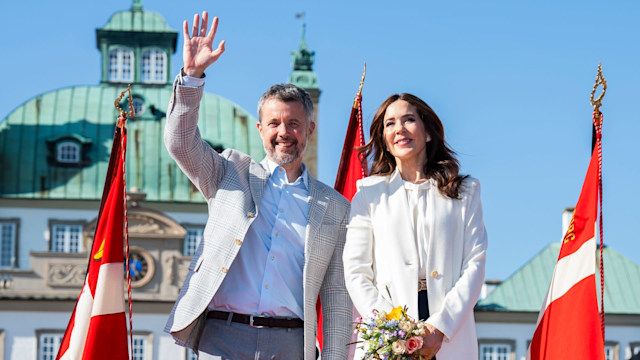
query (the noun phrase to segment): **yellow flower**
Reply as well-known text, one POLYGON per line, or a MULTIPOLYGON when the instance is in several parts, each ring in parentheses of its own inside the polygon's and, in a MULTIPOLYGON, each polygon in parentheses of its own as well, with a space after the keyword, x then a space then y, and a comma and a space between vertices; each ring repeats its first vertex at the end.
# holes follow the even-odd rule
POLYGON ((403 313, 403 311, 402 307, 398 306, 399 307, 394 308, 386 315, 386 319, 389 320, 400 320, 403 313))

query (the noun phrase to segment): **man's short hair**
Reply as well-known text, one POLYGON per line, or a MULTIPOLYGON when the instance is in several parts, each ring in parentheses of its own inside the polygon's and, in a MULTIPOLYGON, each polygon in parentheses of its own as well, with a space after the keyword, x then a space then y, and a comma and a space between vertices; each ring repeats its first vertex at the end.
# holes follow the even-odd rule
POLYGON ((261 111, 263 106, 266 101, 273 98, 285 102, 292 102, 296 101, 302 103, 309 124, 313 122, 313 113, 314 111, 312 99, 308 92, 298 86, 288 83, 284 83, 280 84, 276 84, 270 87, 261 97, 258 103, 258 113, 259 121, 261 121, 261 111))

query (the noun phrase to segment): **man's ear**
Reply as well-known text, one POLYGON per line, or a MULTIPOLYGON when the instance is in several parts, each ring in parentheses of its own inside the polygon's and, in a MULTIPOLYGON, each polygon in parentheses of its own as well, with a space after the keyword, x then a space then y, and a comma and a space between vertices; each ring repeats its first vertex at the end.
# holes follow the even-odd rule
POLYGON ((262 136, 262 128, 261 123, 259 120, 256 124, 256 126, 261 136, 262 136))
POLYGON ((315 122, 311 122, 309 126, 309 130, 308 137, 310 138, 312 135, 314 131, 316 126, 315 122))

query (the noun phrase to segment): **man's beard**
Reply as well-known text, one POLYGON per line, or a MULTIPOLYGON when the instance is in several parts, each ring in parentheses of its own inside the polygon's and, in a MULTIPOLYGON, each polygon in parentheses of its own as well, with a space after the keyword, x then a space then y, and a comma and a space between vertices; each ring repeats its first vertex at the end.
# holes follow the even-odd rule
POLYGON ((302 157, 306 148, 307 142, 302 143, 295 141, 292 148, 285 152, 280 152, 276 151, 275 147, 276 147, 275 143, 278 141, 282 141, 282 139, 276 139, 276 141, 269 143, 269 146, 264 146, 264 149, 268 157, 273 161, 279 165, 288 165, 294 162, 302 157))

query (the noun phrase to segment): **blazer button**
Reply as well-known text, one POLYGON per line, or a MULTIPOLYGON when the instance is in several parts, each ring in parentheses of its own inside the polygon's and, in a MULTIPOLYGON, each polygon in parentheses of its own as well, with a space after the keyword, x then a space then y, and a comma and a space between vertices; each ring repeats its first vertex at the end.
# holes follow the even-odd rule
POLYGON ((242 244, 242 240, 238 239, 235 239, 235 241, 236 245, 240 246, 242 244))
POLYGON ((247 217, 251 218, 255 218, 253 217, 255 216, 253 212, 248 212, 247 215, 247 217))
POLYGON ((229 270, 225 267, 222 267, 221 270, 223 273, 227 273, 228 271, 229 270))
POLYGON ((430 275, 431 275, 431 277, 435 279, 439 277, 439 275, 440 275, 438 271, 434 270, 433 270, 430 275))

